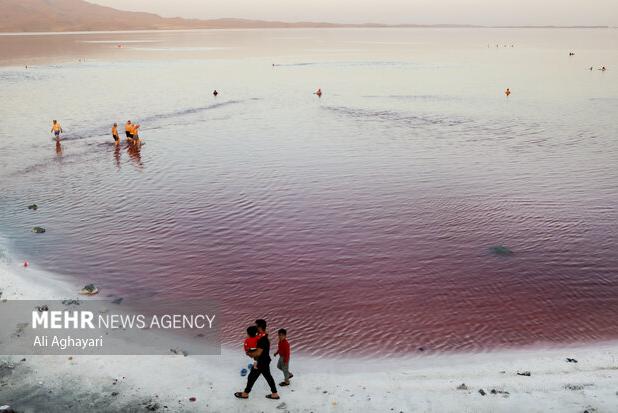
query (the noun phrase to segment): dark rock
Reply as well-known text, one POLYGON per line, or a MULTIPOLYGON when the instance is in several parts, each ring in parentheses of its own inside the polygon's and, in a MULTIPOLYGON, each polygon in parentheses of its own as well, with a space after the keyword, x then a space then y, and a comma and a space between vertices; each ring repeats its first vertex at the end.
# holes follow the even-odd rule
POLYGON ((119 392, 114 391, 114 392, 111 393, 111 396, 118 396, 119 392))
POLYGON ((84 286, 80 292, 82 293, 89 294, 93 294, 97 289, 95 285, 91 283, 91 284, 84 286))
POLYGON ((158 403, 154 402, 148 402, 145 407, 147 411, 157 411, 160 407, 160 405, 158 403))
POLYGON ((484 395, 485 397, 486 393, 483 389, 479 389, 478 393, 479 392, 483 397, 484 395))
POLYGON ((578 363, 578 361, 576 359, 572 358, 566 358, 566 361, 570 363, 578 363))
POLYGON ((36 226, 32 228, 32 232, 37 233, 44 233, 46 232, 45 228, 37 226, 36 226))
POLYGON ((30 210, 36 210, 38 209, 38 205, 36 204, 31 204, 33 205, 29 205, 28 208, 30 210))
POLYGON ((190 397, 189 400, 191 402, 195 402, 196 401, 196 397, 190 397))
POLYGON ((511 250, 507 247, 498 245, 499 246, 493 246, 489 248, 490 252, 496 255, 503 256, 508 256, 513 255, 513 251, 511 250))
POLYGON ((185 357, 186 357, 190 354, 185 350, 183 350, 173 349, 173 348, 169 351, 176 355, 181 354, 185 357))

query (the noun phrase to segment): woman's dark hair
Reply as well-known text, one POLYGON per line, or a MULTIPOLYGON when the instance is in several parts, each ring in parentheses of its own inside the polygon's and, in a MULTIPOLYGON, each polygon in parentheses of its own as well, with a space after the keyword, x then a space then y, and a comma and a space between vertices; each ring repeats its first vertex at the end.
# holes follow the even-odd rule
POLYGON ((255 321, 255 325, 259 328, 260 328, 265 331, 267 326, 267 324, 266 320, 262 319, 259 319, 255 321))

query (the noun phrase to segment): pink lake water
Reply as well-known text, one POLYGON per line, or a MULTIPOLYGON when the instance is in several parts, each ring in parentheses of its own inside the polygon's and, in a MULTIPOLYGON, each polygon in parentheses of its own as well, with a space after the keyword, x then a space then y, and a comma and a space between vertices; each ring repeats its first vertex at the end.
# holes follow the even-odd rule
POLYGON ((0 231, 16 259, 28 258, 33 265, 100 287, 102 294, 141 297, 212 300, 220 303, 224 344, 240 347, 245 327, 257 318, 267 318, 272 328, 286 327, 295 350, 316 356, 393 355, 419 351, 483 350, 541 343, 567 343, 618 338, 618 38, 617 30, 395 29, 353 30, 303 30, 297 29, 0 36, 0 83, 2 90, 0 138, 0 231), (138 151, 114 147, 109 133, 113 121, 122 125, 128 118, 141 124, 145 145, 138 151), (49 139, 50 120, 59 118, 67 134, 59 147, 49 139), (514 254, 500 257, 489 250, 498 244, 510 248, 514 254), (42 236, 29 231, 35 224, 48 229, 42 236), (320 86, 325 93, 320 100, 311 93, 320 86), (31 202, 40 205, 36 213, 26 208, 31 202), (507 86, 514 92, 508 99, 502 93, 507 86))

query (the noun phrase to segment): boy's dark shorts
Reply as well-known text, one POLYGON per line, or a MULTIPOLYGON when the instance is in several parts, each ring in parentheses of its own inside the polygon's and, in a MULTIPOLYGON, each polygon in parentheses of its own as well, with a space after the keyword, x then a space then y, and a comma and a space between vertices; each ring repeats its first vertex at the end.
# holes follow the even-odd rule
POLYGON ((133 138, 133 136, 131 132, 127 131, 126 132, 126 137, 129 138, 133 138))
POLYGON ((119 139, 118 135, 113 135, 113 139, 116 141, 119 141, 119 139))

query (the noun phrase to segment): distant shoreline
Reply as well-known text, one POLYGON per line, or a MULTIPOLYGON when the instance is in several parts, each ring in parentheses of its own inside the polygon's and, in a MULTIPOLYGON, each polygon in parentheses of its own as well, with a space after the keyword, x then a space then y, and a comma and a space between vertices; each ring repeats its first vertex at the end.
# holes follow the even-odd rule
POLYGON ((487 25, 456 23, 436 23, 426 24, 404 23, 394 24, 375 22, 352 23, 334 22, 304 21, 289 22, 277 20, 226 17, 205 19, 176 17, 164 17, 151 12, 122 10, 93 3, 86 0, 56 0, 52 3, 40 0, 3 0, 3 14, 0 18, 0 33, 62 32, 93 31, 146 30, 231 29, 319 28, 323 29, 344 28, 502 28, 510 29, 519 28, 558 28, 592 29, 609 28, 613 26, 588 24, 576 25, 555 25, 551 24, 535 25, 487 25))
POLYGON ((209 31, 213 30, 240 31, 250 30, 299 29, 317 29, 321 30, 340 29, 541 29, 545 30, 562 29, 617 29, 617 27, 609 26, 484 26, 462 25, 344 25, 323 25, 317 24, 313 26, 297 26, 292 24, 288 26, 232 27, 172 28, 164 28, 125 30, 126 29, 86 30, 46 31, 4 31, 0 28, 0 36, 41 35, 85 34, 132 33, 175 32, 209 31))

